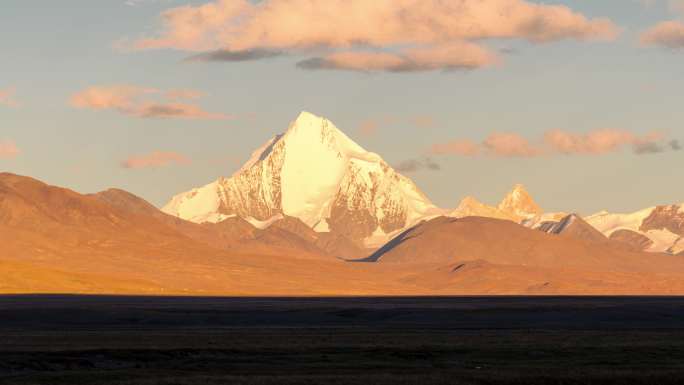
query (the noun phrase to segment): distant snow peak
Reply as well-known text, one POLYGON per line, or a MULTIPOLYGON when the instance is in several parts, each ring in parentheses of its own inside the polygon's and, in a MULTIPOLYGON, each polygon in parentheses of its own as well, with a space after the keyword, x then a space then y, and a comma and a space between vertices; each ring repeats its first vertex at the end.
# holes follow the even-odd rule
POLYGON ((358 241, 380 233, 391 234, 438 210, 411 180, 393 170, 379 155, 365 150, 347 136, 328 120, 304 111, 289 126, 285 133, 274 137, 256 150, 242 168, 228 178, 220 178, 215 182, 176 196, 162 209, 167 213, 193 221, 221 218, 214 214, 235 215, 264 223, 278 215, 294 216, 317 231, 337 233, 358 241))
POLYGON ((458 207, 449 214, 449 216, 459 218, 471 216, 477 216, 508 220, 520 223, 523 222, 537 222, 533 219, 540 217, 543 213, 541 209, 535 202, 522 184, 516 184, 499 205, 495 207, 484 204, 470 196, 463 198, 458 207))
POLYGON ((493 218, 506 220, 517 221, 517 218, 495 207, 489 206, 482 203, 472 196, 467 196, 462 200, 457 208, 449 214, 449 216, 459 218, 474 216, 493 218))
POLYGON ((516 184, 506 197, 501 202, 498 206, 498 209, 504 212, 514 216, 521 220, 529 219, 539 215, 543 214, 543 211, 537 204, 522 184, 516 184))
POLYGON ((603 211, 588 217, 587 222, 608 237, 627 231, 642 235, 651 241, 647 251, 654 252, 672 252, 680 237, 684 236, 684 213, 679 205, 650 207, 633 213, 622 214, 603 211))

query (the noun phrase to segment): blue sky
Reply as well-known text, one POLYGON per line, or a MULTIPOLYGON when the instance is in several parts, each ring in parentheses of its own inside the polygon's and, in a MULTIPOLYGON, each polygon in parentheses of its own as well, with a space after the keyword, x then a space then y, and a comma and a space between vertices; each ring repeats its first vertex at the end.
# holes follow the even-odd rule
POLYGON ((639 137, 658 131, 666 140, 684 140, 684 110, 681 105, 684 82, 684 50, 639 45, 639 33, 663 21, 683 18, 662 0, 647 6, 639 0, 553 1, 589 18, 608 18, 623 30, 613 41, 580 41, 569 39, 539 44, 522 39, 489 39, 483 45, 499 54, 502 63, 471 70, 409 72, 306 70, 295 65, 308 55, 298 53, 255 61, 233 62, 183 62, 192 52, 180 50, 129 50, 120 47, 143 36, 153 36, 161 31, 160 12, 184 4, 202 4, 209 1, 140 1, 133 7, 124 0, 70 0, 55 2, 36 0, 5 0, 0 15, 0 90, 13 90, 12 98, 18 106, 0 103, 0 142, 15 144, 20 153, 0 158, 0 169, 30 176, 82 192, 95 192, 112 186, 126 189, 160 205, 173 195, 231 173, 262 143, 285 128, 303 109, 326 117, 365 148, 380 154, 391 164, 427 157, 441 166, 439 170, 420 169, 409 174, 437 205, 453 208, 464 195, 472 195, 488 203, 496 203, 516 182, 525 184, 544 209, 590 213, 600 210, 627 211, 653 205, 684 201, 683 150, 637 155, 628 147, 600 154, 557 154, 527 157, 486 155, 474 156, 429 153, 433 145, 461 139, 479 143, 493 132, 515 133, 532 141, 554 128, 578 135, 604 128, 619 129, 639 137), (140 113, 109 109, 75 108, 70 101, 74 95, 92 86, 127 85, 158 90, 154 98, 169 90, 198 90, 203 96, 190 102, 211 113, 234 115, 236 119, 199 119, 143 118, 140 113), (123 168, 123 160, 155 152, 174 152, 192 161, 161 167, 123 168), (378 124, 371 134, 360 129, 366 121, 378 124))

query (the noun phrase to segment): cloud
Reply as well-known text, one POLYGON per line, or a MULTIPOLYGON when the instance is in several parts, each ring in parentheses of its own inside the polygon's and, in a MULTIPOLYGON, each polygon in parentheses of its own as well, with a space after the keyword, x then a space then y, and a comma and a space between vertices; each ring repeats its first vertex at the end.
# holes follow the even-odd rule
POLYGON ((21 152, 18 148, 15 142, 8 140, 2 140, 0 143, 0 159, 11 159, 17 157, 21 152))
POLYGON ((161 152, 157 151, 145 155, 129 157, 121 163, 122 168, 131 169, 156 168, 168 166, 173 164, 180 165, 186 165, 191 163, 191 160, 183 155, 175 152, 161 152))
POLYGON ((77 93, 70 98, 71 105, 77 108, 99 110, 114 110, 125 115, 141 118, 171 118, 217 120, 229 119, 233 116, 217 113, 207 112, 197 105, 178 102, 179 100, 196 99, 201 97, 202 93, 192 90, 173 90, 165 92, 156 89, 127 85, 119 85, 115 86, 97 86, 88 88, 77 93), (159 97, 163 100, 153 100, 159 97))
POLYGON ((641 34, 640 41, 643 45, 655 46, 659 46, 672 49, 680 49, 684 48, 684 23, 677 21, 666 21, 658 24, 641 34))
POLYGON ((436 155, 457 155, 473 157, 480 155, 513 158, 526 158, 555 155, 599 155, 617 152, 630 147, 633 153, 638 155, 658 153, 672 150, 676 151, 680 149, 679 141, 674 140, 667 142, 661 133, 655 132, 643 135, 638 135, 625 130, 613 129, 600 129, 581 134, 555 129, 544 133, 543 137, 535 141, 531 141, 516 133, 492 133, 481 143, 477 143, 467 140, 458 140, 432 146, 430 153, 436 155))
POLYGON ((611 129, 600 129, 584 134, 579 134, 571 133, 560 130, 552 130, 547 132, 544 137, 545 142, 554 150, 560 153, 567 154, 592 154, 594 155, 614 152, 626 146, 633 146, 636 153, 647 153, 649 148, 656 144, 660 138, 660 134, 651 134, 641 137, 625 130, 611 129))
POLYGON ((421 159, 412 159, 406 160, 394 166, 397 171, 405 173, 412 173, 424 170, 429 170, 436 171, 441 169, 441 166, 430 158, 426 157, 421 159))
POLYGON ((667 151, 668 147, 663 144, 655 142, 646 142, 634 144, 634 152, 637 154, 650 154, 661 153, 667 151))
POLYGON ((477 45, 468 43, 453 43, 447 46, 438 46, 427 48, 417 48, 404 50, 397 53, 350 51, 333 53, 324 57, 317 57, 301 61, 296 65, 300 68, 313 70, 320 69, 331 69, 370 72, 380 71, 397 72, 414 72, 440 70, 469 70, 489 66, 498 61, 496 55, 477 45))
POLYGON ((184 60, 188 62, 236 62, 257 60, 275 57, 284 55, 284 52, 280 51, 261 49, 254 49, 250 50, 236 51, 223 50, 219 50, 197 54, 198 55, 192 55, 184 60))
POLYGON ((0 89, 0 104, 9 107, 16 108, 20 106, 19 102, 15 99, 16 89, 12 87, 13 88, 0 89))
POLYGON ((486 138, 482 144, 486 151, 493 155, 500 157, 535 157, 543 154, 544 150, 531 144, 528 140, 517 134, 513 133, 492 133, 486 138))
POLYGON ((233 61, 263 59, 281 53, 302 55, 321 50, 330 52, 299 62, 299 67, 309 69, 339 69, 357 71, 380 71, 407 72, 443 69, 473 69, 492 64, 497 56, 482 46, 485 39, 517 39, 537 43, 551 42, 567 39, 582 40, 613 40, 619 33, 619 29, 611 20, 600 18, 592 19, 563 5, 538 4, 523 0, 466 0, 454 1, 432 0, 334 0, 322 1, 300 0, 265 0, 258 2, 243 0, 216 0, 202 5, 171 8, 161 14, 162 30, 155 36, 139 39, 133 43, 135 49, 160 49, 167 48, 200 53, 190 60, 206 60, 233 61))

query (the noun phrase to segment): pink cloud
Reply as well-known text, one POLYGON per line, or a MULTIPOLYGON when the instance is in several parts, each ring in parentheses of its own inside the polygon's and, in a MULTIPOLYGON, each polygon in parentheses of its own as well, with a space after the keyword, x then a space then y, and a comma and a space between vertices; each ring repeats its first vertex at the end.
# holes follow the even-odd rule
POLYGON ((9 140, 0 141, 0 159, 10 159, 14 158, 20 154, 20 151, 17 146, 15 142, 9 140))
POLYGON ((543 154, 544 153, 543 149, 533 145, 525 138, 515 133, 491 133, 484 141, 482 145, 492 155, 503 157, 535 157, 543 154))
POLYGON ((680 150, 679 142, 675 140, 668 142, 666 137, 661 133, 655 132, 643 135, 638 135, 625 130, 613 129, 600 129, 591 131, 587 133, 574 133, 556 129, 547 131, 540 140, 532 142, 518 134, 512 133, 492 133, 481 143, 477 143, 467 140, 459 140, 433 145, 430 152, 435 155, 444 155, 448 154, 466 156, 487 155, 501 157, 520 157, 527 158, 551 155, 599 155, 617 152, 630 147, 635 154, 648 154, 680 150))
POLYGON ((650 134, 640 137, 628 131, 616 129, 603 129, 595 130, 585 134, 581 134, 571 133, 557 129, 546 132, 544 140, 549 147, 557 152, 565 154, 585 154, 594 155, 610 153, 617 151, 627 146, 636 146, 651 143, 655 143, 662 139, 662 135, 658 134, 650 134))
POLYGON ((176 100, 185 99, 195 99, 203 96, 199 91, 189 90, 173 90, 165 92, 156 89, 127 85, 116 85, 114 86, 97 86, 88 88, 73 95, 71 99, 71 105, 77 108, 100 110, 114 110, 126 115, 141 118, 171 118, 217 120, 229 119, 233 116, 217 113, 211 113, 194 104, 180 103, 176 100), (161 101, 153 99, 161 97, 161 101))
POLYGON ((0 105, 2 105, 15 108, 20 106, 19 102, 15 99, 16 89, 14 88, 9 88, 5 89, 0 89, 0 105))
MULTIPOLYGON (((300 0, 266 0, 259 2, 244 0, 218 0, 199 6, 185 6, 169 9, 162 14, 163 30, 155 37, 140 39, 133 44, 138 49, 170 48, 188 51, 218 51, 228 61, 250 57, 249 52, 279 52, 305 54, 313 49, 330 49, 338 51, 318 58, 319 68, 327 68, 370 71, 425 70, 459 68, 478 68, 491 62, 491 55, 480 45, 483 39, 520 39, 538 43, 567 39, 584 40, 612 40, 618 35, 619 29, 608 19, 590 19, 566 6, 538 4, 523 0, 466 0, 454 1, 432 0, 334 0, 322 1, 300 0), (371 47, 381 52, 357 52, 360 47, 371 47), (413 47, 394 53, 392 47, 413 47)), ((310 69, 314 62, 305 61, 310 69)))
POLYGON ((480 146, 476 143, 472 141, 468 140, 456 140, 448 142, 439 144, 433 144, 430 152, 435 155, 445 155, 449 154, 453 155, 470 156, 474 156, 479 155, 481 150, 480 146))
POLYGON ((677 21, 666 21, 658 24, 641 34, 640 39, 641 43, 644 45, 660 46, 672 49, 680 49, 684 48, 684 23, 677 21))
POLYGON ((182 165, 186 165, 191 163, 191 160, 183 155, 175 152, 161 152, 157 151, 149 154, 138 156, 132 156, 122 162, 121 167, 131 169, 152 168, 165 167, 173 164, 182 165))

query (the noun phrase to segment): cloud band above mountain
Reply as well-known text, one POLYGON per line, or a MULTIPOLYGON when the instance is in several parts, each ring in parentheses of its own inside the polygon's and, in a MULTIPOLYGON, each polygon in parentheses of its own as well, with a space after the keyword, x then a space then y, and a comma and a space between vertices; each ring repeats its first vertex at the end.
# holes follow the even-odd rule
POLYGON ((218 0, 197 6, 183 6, 170 9, 162 14, 163 28, 157 36, 137 40, 133 46, 138 49, 168 48, 199 53, 188 59, 196 61, 234 61, 255 60, 285 54, 307 55, 316 52, 313 57, 299 62, 298 67, 308 69, 337 69, 357 71, 376 71, 409 72, 442 69, 474 69, 497 62, 497 55, 482 45, 484 39, 519 39, 535 43, 552 42, 566 39, 583 40, 612 40, 619 34, 619 28, 608 19, 591 19, 563 5, 536 4, 525 0, 464 0, 451 2, 438 0, 415 1, 411 0, 337 0, 314 2, 307 0, 266 0, 256 3, 245 0, 218 0))
POLYGON ((552 155, 598 155, 616 152, 630 147, 634 153, 639 155, 669 151, 677 151, 682 148, 677 140, 667 140, 662 133, 651 133, 644 135, 638 135, 625 130, 615 129, 600 129, 581 134, 555 129, 544 133, 543 137, 534 142, 516 133, 492 133, 480 143, 469 140, 457 140, 434 144, 429 151, 435 155, 450 155, 470 156, 487 155, 499 157, 511 157, 528 158, 552 155))

